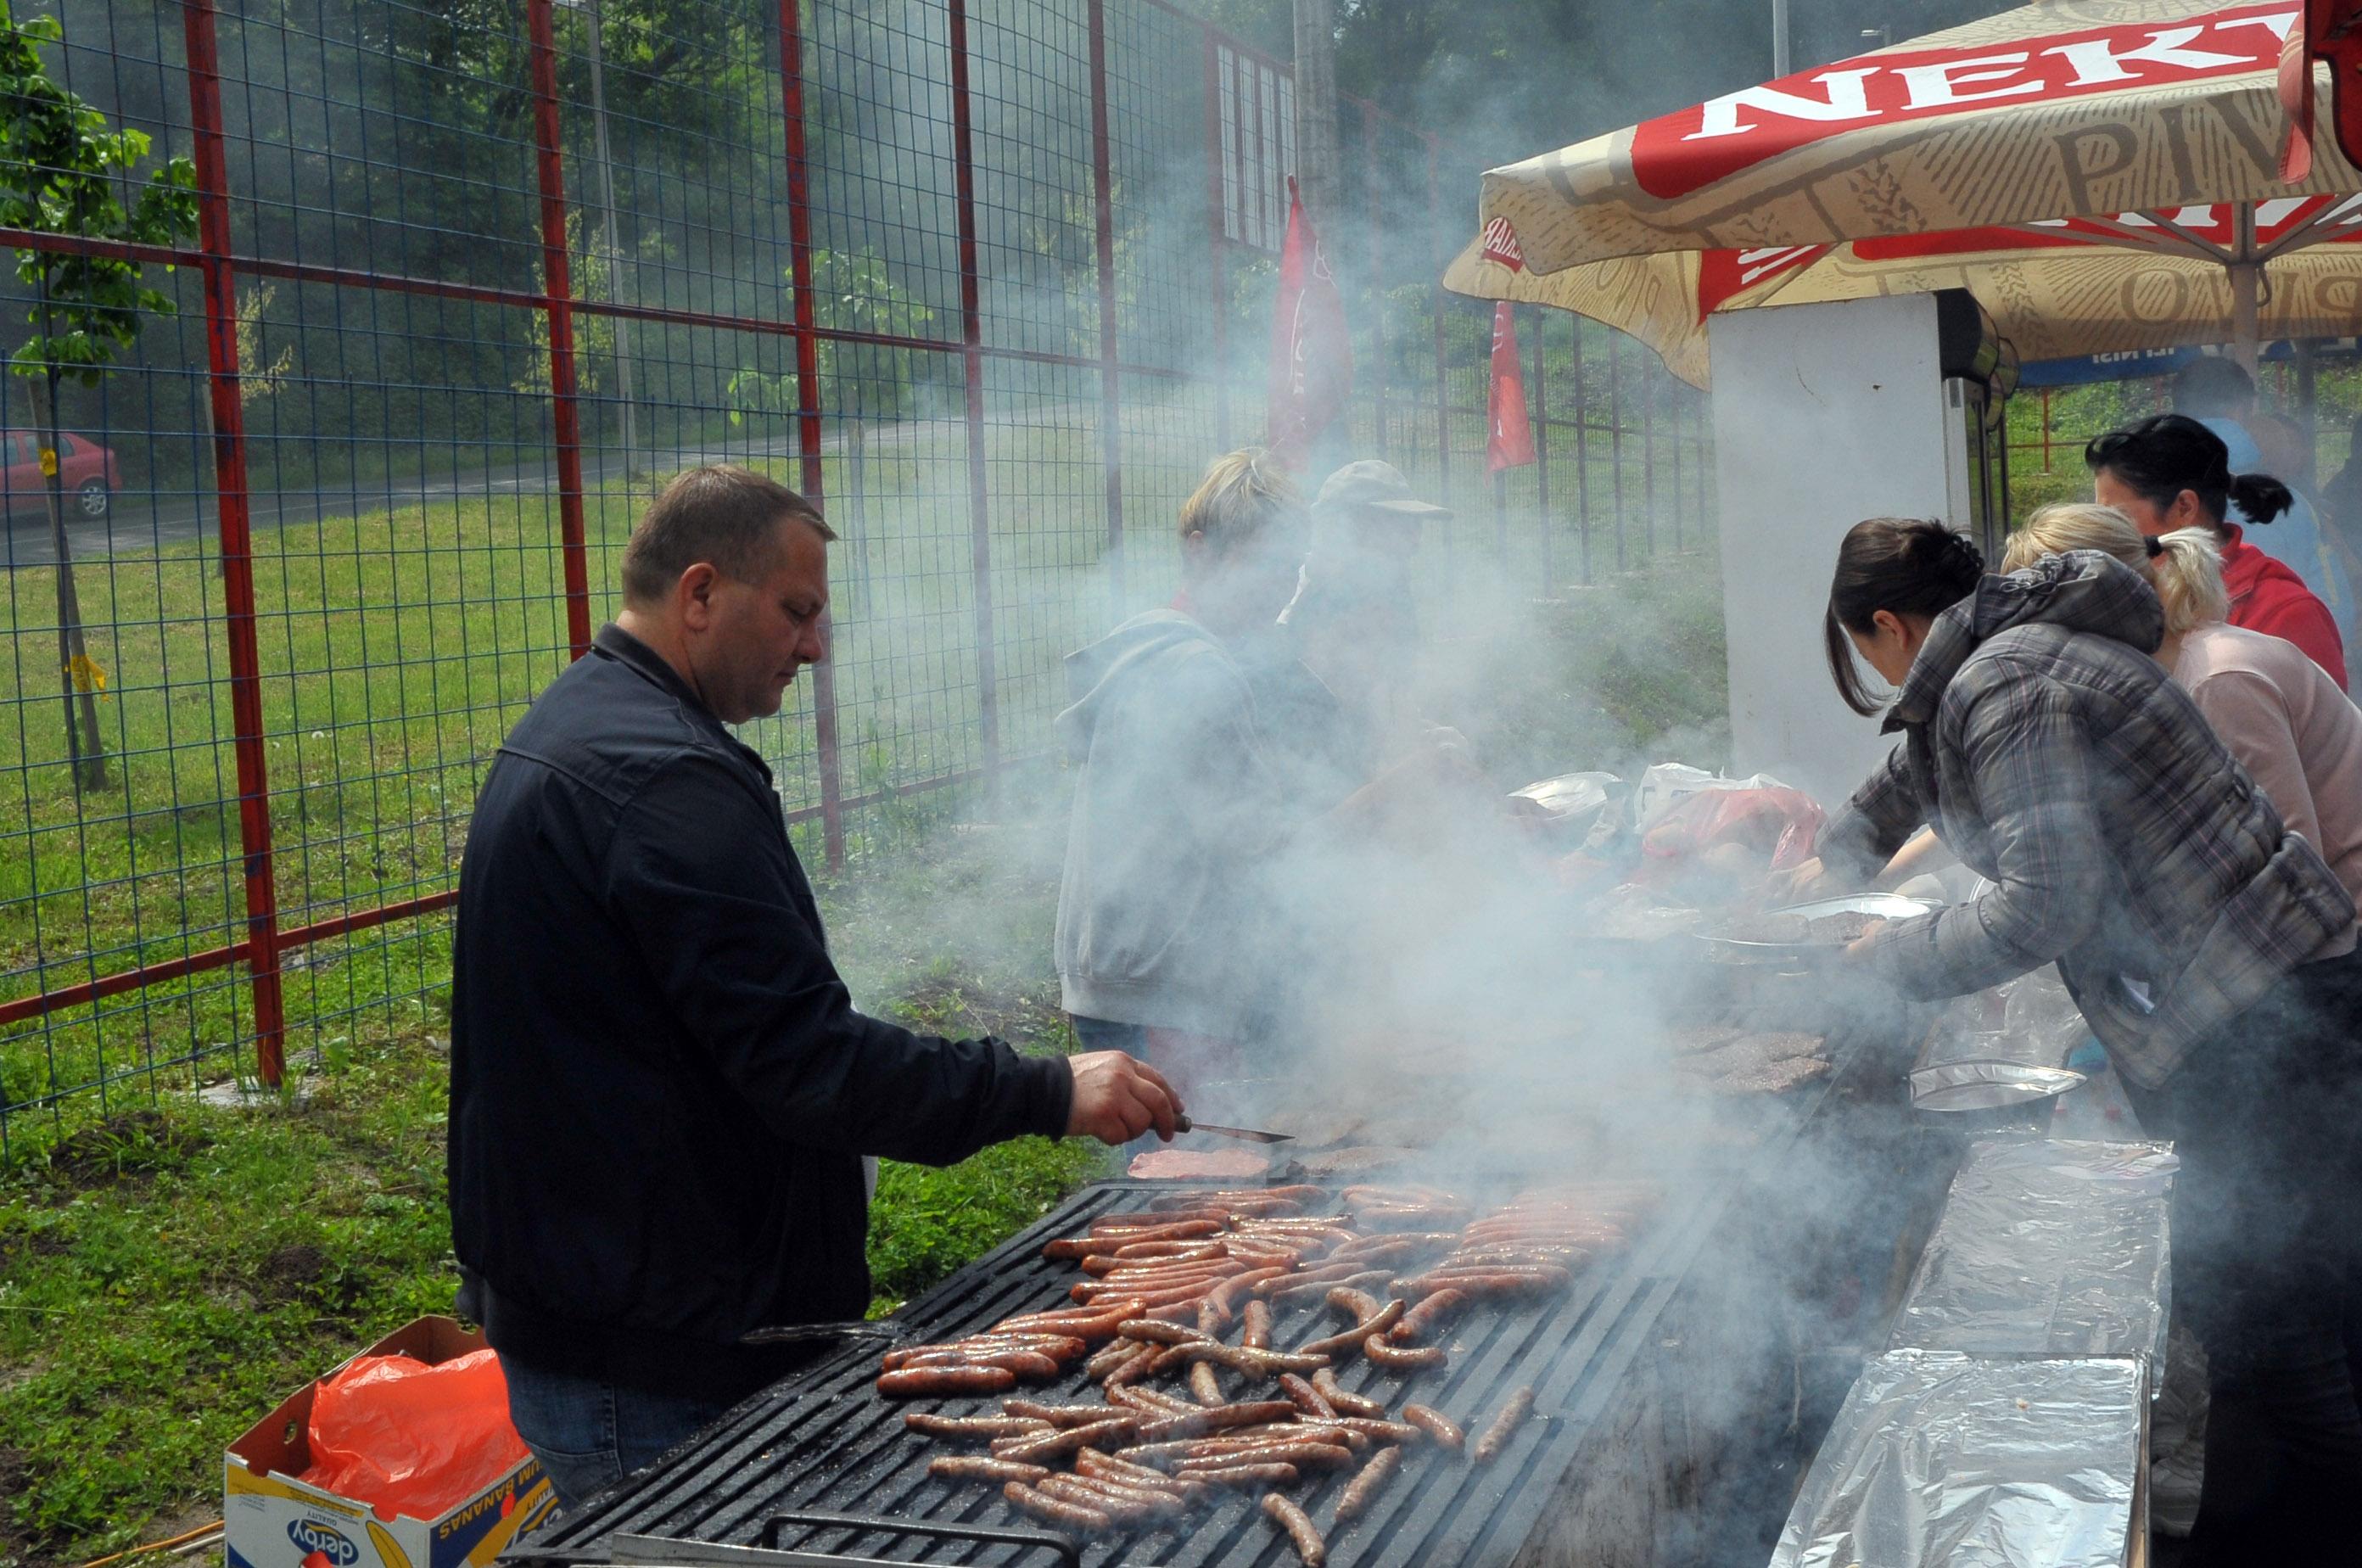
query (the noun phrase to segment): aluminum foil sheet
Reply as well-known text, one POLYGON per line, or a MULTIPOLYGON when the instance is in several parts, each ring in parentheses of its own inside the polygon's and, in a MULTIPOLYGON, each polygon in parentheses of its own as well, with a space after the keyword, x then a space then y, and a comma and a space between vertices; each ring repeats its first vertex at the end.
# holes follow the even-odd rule
POLYGON ((1849 1395, 1812 1466, 1771 1562, 1775 1568, 2121 1568, 2147 1549, 2137 1509, 2146 1451, 2147 1380, 2141 1362, 2129 1358, 1986 1360, 1943 1353, 1902 1350, 1870 1362, 1849 1395))
POLYGON ((2178 1160, 2167 1143, 2022 1140, 1984 1141, 1970 1147, 1896 1318, 1887 1348, 1946 1350, 1973 1354, 2140 1356, 2156 1367, 2165 1353, 2169 1288, 2169 1201, 2178 1160))

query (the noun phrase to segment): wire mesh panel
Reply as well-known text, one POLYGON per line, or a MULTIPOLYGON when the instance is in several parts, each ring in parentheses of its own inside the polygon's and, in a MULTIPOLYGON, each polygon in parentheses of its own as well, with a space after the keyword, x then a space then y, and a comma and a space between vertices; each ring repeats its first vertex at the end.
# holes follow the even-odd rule
MULTIPOLYGON (((384 0, 36 0, 13 14, 57 20, 42 68, 107 127, 147 138, 104 177, 126 202, 163 171, 171 221, 115 234, 88 215, 0 235, 21 265, 0 291, 7 673, 0 702, 0 1134, 238 1072, 278 1083, 282 1062, 441 1018, 457 873, 475 790, 523 707, 619 608, 621 546, 658 483, 689 464, 730 459, 817 494, 833 527, 832 657, 745 735, 768 759, 799 844, 830 869, 905 845, 1017 765, 1055 756, 1065 654, 1177 586, 1176 509, 1213 455, 1257 441, 1297 110, 1288 68, 1163 0, 550 0, 458 7, 384 0), (126 313, 108 360, 50 381, 42 321, 102 259, 154 293, 126 313)), ((1695 397, 1597 328, 1522 314, 1545 462, 1493 486, 1484 464, 1490 310, 1440 295, 1433 280, 1469 216, 1441 196, 1470 184, 1436 139, 1367 105, 1345 105, 1346 207, 1331 235, 1353 331, 1357 392, 1323 457, 1386 457, 1461 513, 1431 540, 1439 559, 1541 592, 1686 543, 1705 509, 1704 424, 1695 397)))

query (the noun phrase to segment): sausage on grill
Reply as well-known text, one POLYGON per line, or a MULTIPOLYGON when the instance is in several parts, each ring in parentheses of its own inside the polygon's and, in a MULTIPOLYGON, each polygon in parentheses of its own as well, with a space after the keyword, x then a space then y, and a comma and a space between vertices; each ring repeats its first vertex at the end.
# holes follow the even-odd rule
POLYGON ((1312 1373, 1311 1381, 1314 1389, 1340 1413, 1372 1419, 1383 1419, 1388 1414, 1385 1403, 1345 1390, 1339 1383, 1332 1369, 1323 1368, 1312 1373))
POLYGON ((1263 1500, 1263 1511, 1285 1529, 1306 1568, 1324 1568, 1326 1558, 1325 1542, 1310 1518, 1297 1504, 1277 1494, 1269 1494, 1263 1500))
POLYGON ((1002 1394, 1017 1386, 1018 1374, 1005 1366, 963 1364, 904 1369, 882 1374, 875 1384, 877 1394, 891 1398, 1002 1394))
POLYGON ((1091 1533, 1100 1533, 1111 1529, 1113 1521, 1106 1512, 1046 1496, 1026 1484, 1011 1480, 1003 1486, 1003 1496, 1021 1510, 1048 1522, 1091 1533))
POLYGON ((1400 1448, 1389 1447, 1381 1451, 1364 1465, 1341 1495, 1335 1513, 1336 1522, 1342 1524, 1361 1515, 1402 1463, 1400 1448))
POLYGON ((977 1455, 942 1455, 930 1460, 929 1474, 939 1478, 1010 1483, 1037 1483, 1053 1474, 1044 1467, 977 1455))
POLYGON ((1472 1457, 1473 1463, 1486 1463, 1498 1457, 1518 1427, 1530 1416, 1535 1401, 1535 1390, 1529 1386, 1518 1388, 1476 1442, 1472 1457))
POLYGON ((1383 1339, 1373 1338, 1363 1342, 1363 1353, 1372 1364, 1389 1371, 1407 1371, 1440 1367, 1446 1364, 1449 1358, 1444 1349, 1439 1346, 1409 1348, 1396 1345, 1383 1339))
POLYGON ((911 1411, 904 1416, 905 1429, 925 1436, 958 1440, 984 1440, 1026 1436, 1052 1430, 1051 1422, 1013 1414, 998 1417, 952 1417, 929 1412, 911 1411))
POLYGON ((1444 1447, 1458 1452, 1464 1447, 1464 1433, 1459 1425, 1442 1413, 1424 1405, 1412 1404, 1405 1406, 1401 1413, 1404 1421, 1426 1432, 1444 1447))

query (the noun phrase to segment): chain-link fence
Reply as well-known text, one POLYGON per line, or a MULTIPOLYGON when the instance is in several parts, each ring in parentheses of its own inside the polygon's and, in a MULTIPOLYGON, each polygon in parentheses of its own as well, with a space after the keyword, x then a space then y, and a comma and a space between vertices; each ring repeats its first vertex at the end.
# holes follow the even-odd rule
MULTIPOLYGON (((837 531, 833 656, 747 736, 769 759, 805 851, 832 868, 896 845, 1048 746, 1063 654, 1175 586, 1174 512, 1211 455, 1261 436, 1262 375, 1294 133, 1287 68, 1158 0, 444 0, 64 1, 61 39, 35 48, 47 80, 151 145, 96 177, 125 211, 168 158, 191 160, 187 214, 135 235, 57 201, 19 206, 5 347, 21 344, 110 262, 179 308, 117 308, 111 369, 48 392, 37 342, 6 380, 8 687, 1 732, 0 1126, 72 1096, 138 1094, 238 1068, 275 1079, 285 1055, 436 1016, 460 847, 474 790, 506 728, 613 608, 618 548, 654 482, 699 459, 753 462, 822 499, 837 531)), ((1387 457, 1462 514, 1431 542, 1442 561, 1479 556, 1540 593, 1697 540, 1710 511, 1703 404, 1636 344, 1551 313, 1520 314, 1542 461, 1494 481, 1485 470, 1490 309, 1440 295, 1433 279, 1466 218, 1473 174, 1435 137, 1349 102, 1338 257, 1356 339, 1352 454, 1387 457)), ((18 143, 0 180, 62 190, 18 143)), ((19 79, 7 114, 55 105, 19 79)))

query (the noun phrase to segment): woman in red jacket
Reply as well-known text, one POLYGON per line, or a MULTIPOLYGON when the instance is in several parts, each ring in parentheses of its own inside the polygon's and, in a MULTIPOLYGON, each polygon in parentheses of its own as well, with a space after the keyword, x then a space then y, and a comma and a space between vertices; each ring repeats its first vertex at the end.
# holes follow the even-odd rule
POLYGON ((2291 505, 2291 493, 2280 480, 2258 474, 2231 474, 2225 443, 2195 419, 2169 413, 2096 437, 2085 449, 2098 502, 2122 510, 2146 535, 2160 536, 2183 527, 2210 526, 2221 543, 2221 568, 2230 602, 2229 624, 2283 638, 2301 648, 2345 690, 2347 682, 2342 639, 2329 610, 2293 569, 2244 542, 2240 526, 2224 522, 2227 503, 2235 499, 2246 515, 2260 523, 2278 515, 2291 505))

